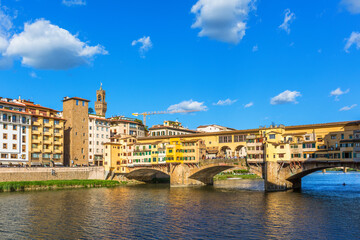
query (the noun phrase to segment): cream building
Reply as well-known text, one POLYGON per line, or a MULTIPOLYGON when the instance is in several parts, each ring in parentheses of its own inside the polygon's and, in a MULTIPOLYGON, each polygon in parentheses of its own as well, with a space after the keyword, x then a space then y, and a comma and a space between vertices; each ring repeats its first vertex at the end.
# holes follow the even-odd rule
POLYGON ((104 143, 108 142, 110 138, 110 121, 104 117, 93 115, 89 115, 89 163, 92 165, 102 166, 103 164, 104 147, 104 143))
POLYGON ((181 123, 177 121, 163 121, 165 122, 161 125, 156 125, 152 126, 149 130, 149 136, 153 137, 154 136, 170 136, 179 135, 192 134, 197 133, 197 131, 191 130, 184 127, 183 127, 181 123))
POLYGON ((109 119, 110 123, 110 136, 112 137, 120 134, 123 135, 130 135, 136 137, 145 137, 146 133, 145 128, 141 121, 139 121, 136 119, 131 118, 127 118, 123 116, 116 116, 118 117, 113 117, 109 119))
POLYGON ((200 132, 212 132, 229 131, 234 131, 235 129, 222 126, 214 124, 210 125, 204 125, 197 127, 197 131, 200 132))

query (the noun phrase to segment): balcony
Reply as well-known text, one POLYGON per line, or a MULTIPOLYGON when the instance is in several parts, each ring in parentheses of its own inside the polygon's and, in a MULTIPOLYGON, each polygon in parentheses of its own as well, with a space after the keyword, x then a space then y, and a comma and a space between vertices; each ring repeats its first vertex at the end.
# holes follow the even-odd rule
POLYGON ((58 129, 61 129, 62 127, 63 126, 59 124, 55 124, 54 127, 58 129))
POLYGON ((52 153, 52 151, 49 147, 49 149, 43 149, 43 153, 52 153))
POLYGON ((39 139, 31 139, 31 142, 34 143, 40 144, 41 142, 41 140, 39 139))
POLYGON ((54 133, 54 136, 57 137, 62 137, 62 134, 60 133, 54 133))
POLYGON ((49 145, 53 144, 52 143, 52 141, 50 140, 44 140, 43 143, 49 145))
POLYGON ((37 135, 41 135, 41 132, 38 130, 32 130, 32 134, 37 135))
POLYGON ((37 121, 33 121, 32 124, 32 125, 37 126, 41 126, 41 122, 37 121))
POLYGON ((52 124, 50 123, 44 123, 44 127, 46 127, 51 128, 52 126, 52 124))
POLYGON ((54 154, 62 154, 62 150, 60 149, 56 149, 55 151, 54 149, 54 154))
POLYGON ((51 136, 53 134, 49 131, 47 132, 42 133, 46 136, 51 136))
POLYGON ((62 145, 62 142, 60 141, 54 141, 54 145, 62 145))

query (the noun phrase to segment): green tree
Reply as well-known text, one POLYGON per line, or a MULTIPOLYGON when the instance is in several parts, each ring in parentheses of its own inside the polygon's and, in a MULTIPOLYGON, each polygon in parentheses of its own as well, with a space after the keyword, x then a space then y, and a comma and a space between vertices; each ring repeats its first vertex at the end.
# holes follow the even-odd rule
POLYGON ((88 113, 91 114, 95 113, 94 112, 93 108, 89 107, 88 109, 88 113))

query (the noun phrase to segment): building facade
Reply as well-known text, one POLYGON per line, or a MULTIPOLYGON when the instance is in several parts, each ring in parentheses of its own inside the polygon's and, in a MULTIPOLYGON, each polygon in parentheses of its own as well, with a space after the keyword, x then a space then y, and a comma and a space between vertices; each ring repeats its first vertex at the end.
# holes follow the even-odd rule
POLYGON ((103 164, 104 146, 103 144, 109 141, 110 137, 110 121, 104 117, 102 117, 95 115, 89 115, 88 126, 89 124, 89 162, 91 165, 102 166, 103 164))
POLYGON ((30 165, 29 150, 30 142, 31 114, 26 111, 25 105, 15 100, 2 98, 0 100, 0 165, 30 165))
POLYGON ((33 102, 25 100, 20 100, 26 107, 26 111, 31 114, 32 118, 31 123, 30 134, 30 141, 29 150, 31 165, 34 166, 41 166, 64 165, 64 126, 65 120, 62 115, 59 111, 36 104, 33 102))
MULTIPOLYGON (((309 162, 313 161, 320 162, 342 161, 347 162, 360 162, 360 121, 350 121, 348 122, 340 122, 321 124, 317 124, 294 126, 271 126, 267 128, 261 127, 256 129, 190 134, 179 136, 157 136, 137 139, 133 149, 133 158, 131 163, 124 161, 122 166, 123 172, 130 171, 132 167, 141 166, 150 166, 164 164, 196 164, 202 161, 208 161, 213 158, 240 158, 244 159, 249 163, 257 164, 258 163, 271 162, 296 164, 300 162, 309 162), (159 154, 165 151, 164 162, 159 160, 159 154)), ((121 140, 115 142, 121 146, 121 140)), ((110 159, 104 161, 111 162, 110 159)), ((114 141, 107 144, 111 145, 114 141)))
POLYGON ((229 131, 233 131, 237 129, 235 129, 226 127, 214 124, 210 125, 204 125, 197 127, 197 131, 200 132, 212 132, 229 131))
POLYGON ((113 117, 108 119, 110 122, 110 136, 113 137, 120 134, 126 136, 124 135, 129 135, 137 137, 145 137, 146 135, 146 131, 144 126, 142 122, 136 119, 132 118, 128 118, 121 116, 117 117, 113 117))
POLYGON ((65 161, 66 165, 73 166, 81 166, 89 164, 89 120, 88 107, 89 100, 81 98, 75 97, 72 98, 66 97, 63 100, 63 116, 66 121, 64 134, 65 138, 65 149, 64 153, 65 161))
POLYGON ((150 128, 149 129, 149 136, 153 137, 156 136, 170 136, 179 135, 192 134, 197 133, 197 131, 191 130, 184 127, 183 127, 181 123, 177 121, 163 121, 165 122, 161 125, 155 125, 150 128))

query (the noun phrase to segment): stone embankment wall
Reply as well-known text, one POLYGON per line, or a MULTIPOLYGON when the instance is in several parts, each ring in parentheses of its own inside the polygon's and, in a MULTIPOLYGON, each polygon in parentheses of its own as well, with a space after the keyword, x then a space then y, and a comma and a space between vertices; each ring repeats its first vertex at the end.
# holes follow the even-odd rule
POLYGON ((104 167, 77 167, 79 168, 61 167, 50 168, 42 167, 32 167, 30 168, 0 168, 0 182, 19 181, 35 181, 58 180, 71 180, 76 179, 80 180, 93 179, 104 180, 104 167))

